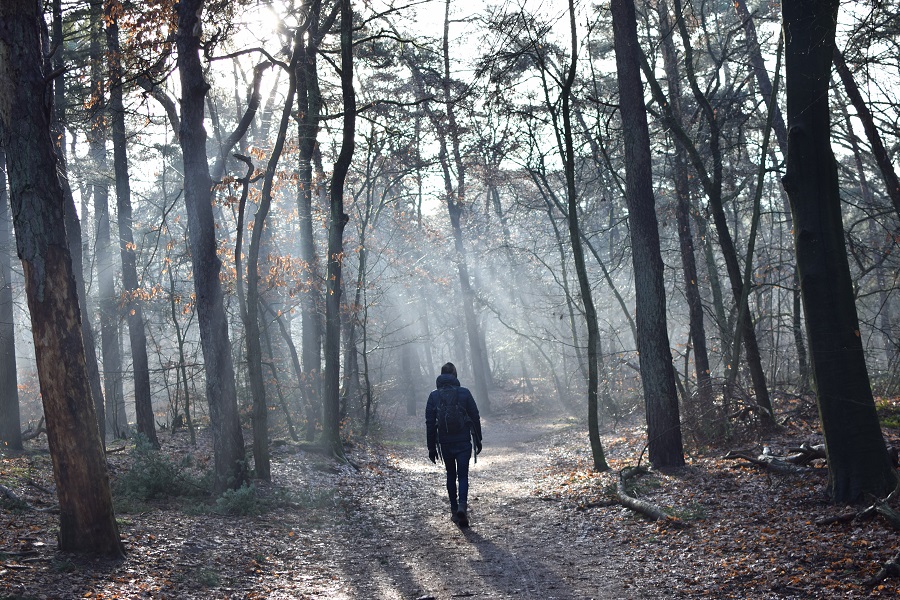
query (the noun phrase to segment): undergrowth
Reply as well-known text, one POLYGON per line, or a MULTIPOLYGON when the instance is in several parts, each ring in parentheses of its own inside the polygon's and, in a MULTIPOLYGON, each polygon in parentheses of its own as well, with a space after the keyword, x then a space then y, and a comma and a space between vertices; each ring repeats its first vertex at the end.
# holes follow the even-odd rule
POLYGON ((118 477, 113 486, 113 492, 117 505, 117 509, 127 513, 132 506, 153 500, 176 497, 193 497, 209 495, 211 489, 210 482, 210 474, 202 473, 198 476, 190 471, 191 459, 187 456, 178 461, 169 458, 153 446, 145 436, 138 436, 135 441, 135 445, 131 452, 131 467, 126 473, 118 477))

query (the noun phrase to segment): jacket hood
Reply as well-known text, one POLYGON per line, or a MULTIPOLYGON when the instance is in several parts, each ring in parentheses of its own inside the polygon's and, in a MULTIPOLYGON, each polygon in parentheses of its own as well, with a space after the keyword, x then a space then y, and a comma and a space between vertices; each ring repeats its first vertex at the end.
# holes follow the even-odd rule
POLYGON ((437 388, 453 386, 460 387, 460 383, 456 376, 449 374, 442 374, 437 377, 436 382, 436 386, 437 388))

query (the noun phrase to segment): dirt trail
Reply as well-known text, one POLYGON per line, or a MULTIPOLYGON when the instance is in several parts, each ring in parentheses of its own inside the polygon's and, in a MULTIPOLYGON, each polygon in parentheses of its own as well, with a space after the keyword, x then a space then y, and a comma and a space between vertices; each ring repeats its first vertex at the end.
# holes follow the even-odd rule
POLYGON ((338 565, 344 585, 341 594, 346 598, 413 599, 486 598, 588 599, 644 598, 657 596, 624 587, 616 566, 618 561, 601 531, 584 531, 580 521, 565 517, 573 510, 529 495, 536 473, 546 462, 546 437, 567 426, 561 421, 541 426, 532 419, 506 415, 484 420, 484 451, 470 467, 470 529, 460 529, 450 521, 442 466, 429 463, 422 445, 388 445, 394 470, 376 478, 360 500, 359 510, 352 511, 343 538, 349 559, 338 565))

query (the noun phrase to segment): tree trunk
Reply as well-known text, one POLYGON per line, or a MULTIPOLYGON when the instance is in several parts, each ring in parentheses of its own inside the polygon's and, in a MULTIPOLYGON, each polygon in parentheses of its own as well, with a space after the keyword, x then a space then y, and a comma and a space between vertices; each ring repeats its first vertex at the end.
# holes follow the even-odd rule
POLYGON ((837 166, 831 147, 828 91, 839 0, 787 0, 782 4, 786 40, 786 73, 788 129, 789 133, 787 169, 783 182, 790 199, 795 226, 794 236, 811 358, 829 467, 829 491, 833 501, 843 503, 854 502, 870 495, 882 498, 896 486, 896 479, 880 428, 866 368, 843 232, 837 166))
POLYGON ((115 268, 113 264, 110 236, 108 169, 106 149, 107 125, 105 80, 103 67, 105 54, 101 42, 103 17, 103 1, 92 0, 90 21, 91 89, 90 105, 91 123, 87 138, 92 166, 92 192, 96 223, 96 242, 97 275, 101 321, 101 352, 103 367, 104 395, 107 403, 105 431, 117 438, 125 437, 127 427, 122 380, 123 374, 121 356, 119 352, 119 319, 115 286, 115 268))
POLYGON ((463 310, 471 360, 476 397, 484 414, 490 414, 491 408, 488 390, 488 375, 487 360, 480 341, 480 335, 475 308, 475 292, 472 285, 460 221, 465 200, 465 170, 460 151, 460 131, 455 117, 454 101, 450 96, 449 13, 451 0, 446 0, 445 7, 443 45, 443 69, 442 90, 447 119, 446 129, 451 143, 457 174, 457 183, 455 195, 452 190, 447 167, 449 163, 446 135, 441 142, 444 166, 445 187, 447 192, 447 207, 454 239, 457 266, 460 282, 463 310))
MULTIPOLYGON (((268 410, 262 366, 261 332, 259 322, 259 258, 261 242, 266 227, 265 223, 271 204, 272 193, 278 162, 283 151, 297 84, 296 71, 303 43, 303 32, 299 30, 295 32, 295 46, 289 68, 289 86, 275 143, 267 165, 259 204, 255 217, 248 251, 247 274, 247 295, 246 308, 243 312, 247 344, 247 357, 253 408, 252 412, 253 432, 253 451, 256 476, 267 481, 271 479, 270 459, 268 445, 268 410)), ((243 206, 252 173, 248 173, 242 201, 243 206)), ((240 244, 236 250, 236 261, 240 273, 240 244)), ((237 233, 239 239, 243 232, 239 229, 237 233)), ((238 275, 238 285, 243 285, 238 275)))
POLYGON ((52 10, 53 14, 52 45, 55 49, 52 59, 52 69, 59 73, 54 80, 54 102, 52 133, 59 163, 60 179, 65 199, 66 234, 72 260, 74 274, 82 318, 81 324, 85 350, 85 355, 92 395, 101 435, 101 440, 105 442, 105 407, 102 382, 96 350, 95 336, 89 315, 84 278, 82 230, 73 195, 67 179, 67 168, 65 150, 65 134, 64 130, 66 95, 63 53, 64 48, 61 0, 53 0, 52 10))
POLYGON ((6 183, 6 159, 4 147, 0 144, 0 448, 17 451, 23 449, 23 442, 21 433, 20 408, 17 384, 15 333, 14 323, 14 309, 12 289, 12 274, 10 254, 12 247, 11 221, 6 183))
MULTIPOLYGON (((712 387, 704 321, 702 300, 700 292, 690 215, 691 205, 687 155, 683 145, 675 143, 674 156, 674 182, 676 198, 676 215, 686 296, 688 305, 690 337, 694 352, 694 359, 698 393, 698 410, 692 416, 696 418, 703 414, 708 414, 713 405, 712 387)), ((675 47, 671 35, 665 35, 661 42, 673 117, 683 123, 681 100, 682 94, 675 47)), ((657 5, 661 30, 666 32, 670 30, 668 5, 663 1, 657 5)))
POLYGON ((626 189, 635 280, 638 347, 647 418, 649 458, 654 467, 682 466, 684 462, 677 393, 666 324, 665 294, 658 228, 653 194, 649 135, 641 81, 635 10, 633 0, 612 0, 611 5, 622 121, 625 139, 626 189))
POLYGON ((182 329, 179 320, 179 312, 176 305, 176 289, 173 271, 174 265, 170 263, 168 266, 169 284, 169 295, 171 316, 176 335, 176 340, 179 360, 177 371, 180 375, 184 391, 184 415, 186 424, 189 431, 192 446, 196 446, 196 433, 192 418, 189 380, 187 374, 186 360, 184 351, 185 343, 185 333, 182 329))
POLYGON ((323 442, 338 456, 344 456, 340 435, 340 343, 341 327, 340 300, 342 292, 343 231, 350 217, 344 211, 343 197, 344 185, 355 147, 356 100, 353 85, 353 36, 351 0, 341 0, 340 30, 341 34, 341 83, 343 103, 343 132, 340 152, 334 167, 331 183, 326 290, 325 365, 323 410, 323 442))
MULTIPOLYGON (((685 60, 685 74, 709 128, 709 150, 712 157, 712 176, 708 172, 703 159, 685 130, 673 117, 667 101, 643 53, 638 56, 655 98, 667 111, 666 116, 678 143, 683 144, 699 177, 708 198, 719 242, 725 262, 735 302, 739 305, 744 284, 739 262, 723 204, 722 189, 723 162, 721 153, 719 123, 716 111, 705 94, 700 88, 694 73, 691 42, 680 0, 675 0, 677 24, 684 44, 685 60)), ((772 416, 772 408, 751 314, 748 310, 740 324, 747 361, 756 395, 756 403, 763 408, 763 418, 772 416)))
POLYGON ((35 1, 3 0, 0 4, 0 56, 4 56, 4 67, 0 71, 0 145, 7 149, 12 210, 19 256, 22 260, 48 439, 60 507, 59 550, 119 557, 124 554, 113 512, 104 454, 85 364, 77 295, 64 224, 64 194, 57 174, 57 159, 52 148, 50 107, 34 99, 45 98, 47 84, 42 69, 40 33, 42 26, 41 4, 35 1))
MULTIPOLYGON (((598 410, 599 398, 599 384, 598 351, 600 339, 596 310, 584 256, 578 212, 578 199, 575 178, 575 164, 573 134, 571 119, 571 92, 575 79, 577 64, 577 40, 574 1, 570 0, 568 4, 571 50, 570 62, 560 94, 562 101, 562 143, 558 149, 563 160, 566 181, 567 203, 567 217, 569 233, 588 334, 587 345, 588 387, 588 420, 589 438, 592 452, 593 466, 596 471, 606 471, 608 467, 599 434, 598 410)), ((559 141, 560 132, 556 134, 559 141)))
MULTIPOLYGON (((307 0, 310 9, 310 21, 306 46, 301 48, 302 54, 297 72, 298 147, 298 217, 301 266, 300 272, 301 355, 306 387, 310 396, 307 400, 317 406, 322 402, 322 309, 323 305, 322 288, 324 284, 319 257, 316 250, 313 223, 313 157, 317 144, 322 99, 319 87, 317 67, 318 41, 319 35, 318 26, 321 4, 320 0, 307 0)), ((317 422, 313 421, 310 426, 314 428, 317 422)))
MULTIPOLYGON (((734 5, 738 15, 743 21, 745 33, 749 46, 749 56, 760 92, 766 105, 770 105, 773 88, 760 48, 754 21, 747 8, 746 0, 735 0, 734 5)), ((797 310, 793 316, 796 325, 793 330, 800 374, 800 387, 806 387, 808 380, 808 368, 806 362, 806 349, 802 334, 802 327, 799 309, 799 288, 795 286, 793 293, 797 310)), ((782 157, 787 157, 787 131, 779 104, 774 103, 773 127, 782 157)), ((783 226, 789 231, 793 230, 790 207, 786 199, 784 210, 786 220, 783 226)), ((791 256, 794 267, 794 278, 797 279, 795 257, 791 256)), ((773 165, 778 163, 773 159, 773 165)))
POLYGON ((206 370, 206 388, 215 458, 215 491, 219 493, 230 487, 240 487, 247 477, 243 441, 238 412, 233 361, 220 279, 221 261, 218 256, 212 205, 212 183, 206 151, 206 132, 203 125, 205 96, 209 86, 204 79, 199 53, 201 24, 199 16, 203 6, 202 0, 183 0, 178 4, 177 59, 182 95, 182 114, 180 136, 184 165, 184 188, 200 335, 206 370))
POLYGON ((137 431, 146 437, 154 447, 159 447, 156 431, 150 384, 146 337, 143 315, 143 305, 136 264, 136 247, 133 236, 131 194, 128 167, 123 99, 121 53, 119 41, 118 16, 114 3, 108 3, 106 9, 106 14, 110 88, 110 106, 116 187, 119 242, 122 265, 123 305, 128 327, 134 379, 134 390, 137 431))

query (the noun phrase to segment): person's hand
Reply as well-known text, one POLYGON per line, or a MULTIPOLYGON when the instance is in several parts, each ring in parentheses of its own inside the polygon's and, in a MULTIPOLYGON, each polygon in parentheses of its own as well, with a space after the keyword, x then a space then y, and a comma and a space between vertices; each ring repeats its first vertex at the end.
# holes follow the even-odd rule
POLYGON ((429 453, 429 458, 432 463, 436 463, 437 454, 436 450, 430 450, 429 453))
POLYGON ((479 441, 475 443, 475 451, 476 457, 482 450, 482 443, 479 441))

